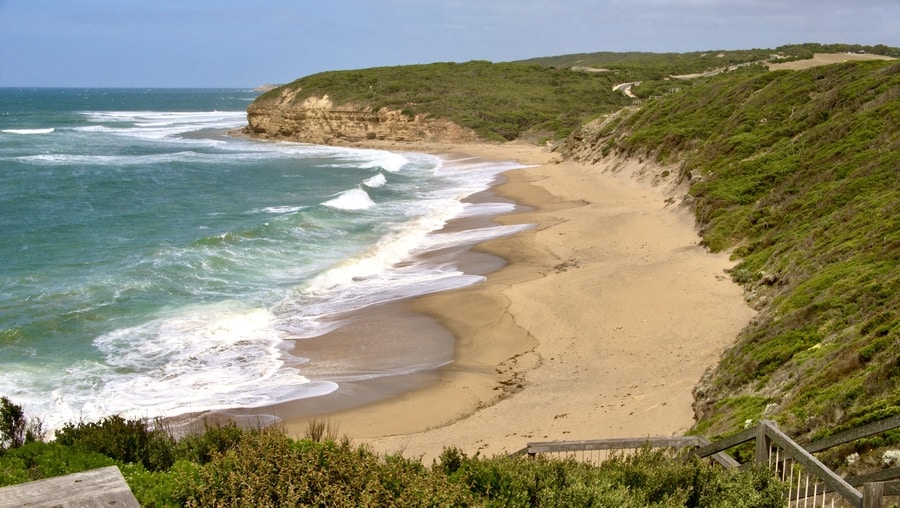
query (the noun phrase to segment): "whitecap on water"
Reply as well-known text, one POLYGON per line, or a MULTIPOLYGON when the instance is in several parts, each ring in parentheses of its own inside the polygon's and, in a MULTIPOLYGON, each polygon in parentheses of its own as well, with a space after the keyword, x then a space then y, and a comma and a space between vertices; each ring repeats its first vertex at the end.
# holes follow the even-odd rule
POLYGON ((167 416, 198 409, 223 409, 233 407, 257 407, 291 399, 323 395, 337 388, 335 383, 313 383, 291 367, 307 361, 288 354, 272 313, 263 308, 248 308, 233 302, 184 308, 176 314, 135 327, 117 330, 97 338, 93 343, 105 355, 103 397, 92 397, 93 403, 106 406, 97 410, 99 414, 128 411, 133 413, 137 409, 158 411, 167 416))
POLYGON ((106 132, 112 134, 146 139, 157 140, 203 129, 223 129, 239 127, 245 123, 246 115, 242 112, 164 112, 142 111, 101 111, 83 113, 90 121, 105 124, 101 126, 94 126, 80 127, 76 129, 87 132, 106 132))
POLYGON ((359 211, 368 209, 374 207, 375 203, 365 191, 361 189, 351 189, 340 193, 334 198, 323 203, 322 204, 331 208, 349 211, 359 211))
POLYGON ((52 133, 56 130, 53 128, 37 128, 35 129, 6 129, 0 130, 0 132, 8 133, 13 134, 25 135, 46 134, 52 133))
POLYGON ((387 182, 386 178, 383 173, 379 173, 365 180, 363 183, 366 187, 372 188, 376 188, 384 186, 387 182))

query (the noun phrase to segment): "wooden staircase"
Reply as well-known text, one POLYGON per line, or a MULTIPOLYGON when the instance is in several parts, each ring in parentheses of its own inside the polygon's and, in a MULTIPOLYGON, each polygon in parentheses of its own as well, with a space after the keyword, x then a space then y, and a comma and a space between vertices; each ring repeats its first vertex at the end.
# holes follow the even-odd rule
POLYGON ((760 464, 775 471, 790 487, 786 507, 848 506, 866 508, 881 508, 888 498, 900 498, 900 466, 845 479, 827 467, 813 455, 859 439, 873 436, 900 427, 900 415, 889 418, 831 436, 803 447, 779 430, 774 422, 765 420, 735 435, 713 442, 699 436, 673 437, 657 437, 579 441, 533 442, 512 455, 546 455, 556 458, 568 458, 597 463, 614 454, 621 454, 647 447, 658 449, 679 449, 690 448, 697 456, 710 459, 725 467, 746 467, 726 452, 731 449, 749 443, 754 443, 753 463, 760 464))

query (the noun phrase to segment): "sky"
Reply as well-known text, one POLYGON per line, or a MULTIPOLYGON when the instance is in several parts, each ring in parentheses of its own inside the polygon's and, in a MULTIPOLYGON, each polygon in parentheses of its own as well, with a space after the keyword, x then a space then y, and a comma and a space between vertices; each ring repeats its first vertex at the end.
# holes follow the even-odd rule
POLYGON ((566 54, 606 51, 680 52, 764 48, 807 42, 900 46, 900 0, 0 0, 0 86, 79 87, 251 87, 271 83, 284 83, 320 71, 452 61, 487 60, 497 62, 566 54))

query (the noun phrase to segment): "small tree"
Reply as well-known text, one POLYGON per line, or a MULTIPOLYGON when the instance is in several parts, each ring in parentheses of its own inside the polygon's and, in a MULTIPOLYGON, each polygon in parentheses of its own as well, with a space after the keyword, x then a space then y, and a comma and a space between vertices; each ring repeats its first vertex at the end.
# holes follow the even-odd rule
POLYGON ((41 440, 43 437, 43 421, 34 418, 30 421, 26 418, 22 406, 14 404, 8 397, 4 396, 0 398, 0 453, 9 449, 19 447, 26 443, 41 440))

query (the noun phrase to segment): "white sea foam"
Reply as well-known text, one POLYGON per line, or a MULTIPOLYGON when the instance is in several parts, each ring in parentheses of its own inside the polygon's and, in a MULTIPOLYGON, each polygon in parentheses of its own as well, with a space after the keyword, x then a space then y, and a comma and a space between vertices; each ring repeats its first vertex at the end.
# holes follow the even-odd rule
POLYGON ((365 191, 361 189, 351 189, 340 193, 334 198, 323 203, 322 204, 331 208, 349 211, 357 211, 370 209, 376 205, 365 191))
POLYGON ((515 234, 532 228, 533 226, 529 224, 519 225, 495 226, 482 228, 465 230, 448 233, 434 233, 428 237, 427 250, 439 250, 445 248, 463 245, 472 245, 494 239, 515 234))
POLYGON ((285 214, 294 213, 304 209, 306 207, 300 206, 275 206, 271 207, 267 207, 260 209, 253 210, 249 213, 256 213, 279 214, 285 214))
POLYGON ((104 379, 101 397, 92 397, 92 402, 84 407, 85 412, 103 414, 123 412, 138 416, 143 412, 160 412, 167 416, 196 409, 223 409, 233 407, 257 407, 291 399, 322 395, 338 388, 334 383, 312 383, 292 367, 306 360, 290 356, 285 350, 280 331, 275 328, 275 317, 267 310, 227 302, 184 309, 173 316, 162 318, 137 327, 117 330, 97 338, 94 345, 106 356, 106 363, 101 374, 104 379))
POLYGON ((296 367, 306 360, 291 356, 287 351, 273 314, 264 309, 245 308, 237 303, 225 303, 182 309, 176 314, 134 327, 119 329, 96 338, 94 344, 105 357, 103 362, 81 361, 61 370, 51 364, 9 365, 0 385, 32 414, 41 415, 47 428, 52 430, 67 422, 79 420, 91 421, 114 414, 129 418, 171 417, 190 412, 242 407, 254 408, 291 400, 325 395, 337 389, 338 384, 328 381, 309 381, 296 367))
POLYGON ((128 166, 146 164, 155 164, 192 161, 201 162, 220 162, 223 156, 215 154, 206 154, 190 151, 181 151, 172 153, 141 155, 91 155, 69 154, 43 154, 18 157, 14 159, 21 162, 44 165, 56 165, 79 164, 94 166, 128 166))
POLYGON ((482 203, 468 203, 456 218, 477 217, 483 217, 496 216, 511 213, 516 209, 515 203, 492 202, 486 202, 482 203))
POLYGON ((387 182, 386 178, 383 173, 379 173, 365 180, 362 184, 370 188, 378 188, 384 186, 387 182))
POLYGON ((374 150, 368 152, 375 157, 370 162, 361 164, 359 167, 366 168, 381 168, 389 172, 393 173, 401 171, 404 166, 410 162, 404 155, 399 153, 374 150))
MULTIPOLYGON (((17 161, 31 164, 50 165, 80 164, 102 166, 129 166, 147 164, 159 164, 185 162, 208 163, 212 164, 225 162, 230 163, 240 161, 273 160, 277 154, 261 151, 250 151, 225 153, 185 150, 181 150, 173 153, 159 153, 140 155, 93 155, 71 154, 44 154, 23 156, 12 158, 17 161)), ((296 154, 291 155, 281 155, 285 158, 297 158, 296 154)), ((197 144, 205 144, 201 141, 197 144)))
POLYGON ((168 138, 203 129, 228 129, 240 127, 246 123, 246 114, 242 112, 163 112, 141 111, 99 111, 83 113, 90 121, 104 124, 76 128, 75 131, 90 132, 101 132, 117 135, 153 140, 168 138))
POLYGON ((392 232, 385 235, 367 251, 340 263, 311 280, 304 291, 308 294, 320 294, 324 291, 339 286, 347 286, 368 278, 385 274, 391 267, 410 258, 416 250, 423 246, 427 234, 442 227, 448 218, 454 215, 455 202, 448 202, 437 212, 417 218, 399 226, 392 232))
MULTIPOLYGON (((422 209, 418 217, 397 226, 368 250, 350 258, 322 272, 300 290, 301 297, 328 297, 328 308, 359 308, 373 303, 471 284, 482 277, 465 275, 453 265, 431 266, 410 262, 414 257, 430 251, 451 247, 468 246, 491 239, 523 231, 531 226, 525 225, 489 227, 446 234, 437 232, 451 219, 466 216, 489 216, 512 211, 515 205, 508 203, 487 203, 481 204, 463 203, 463 198, 487 188, 501 172, 522 166, 514 162, 503 163, 474 160, 438 161, 433 171, 454 182, 450 187, 442 186, 424 193, 414 205, 422 209)), ((306 300, 302 300, 302 306, 310 303, 306 300)))
POLYGON ((352 168, 375 169, 381 169, 390 173, 400 172, 405 167, 412 162, 407 156, 412 154, 404 154, 372 149, 364 149, 342 148, 338 152, 341 156, 338 161, 327 165, 331 167, 352 168))
POLYGON ((55 128, 37 128, 35 129, 6 129, 0 130, 0 132, 23 135, 47 134, 55 132, 55 128))

